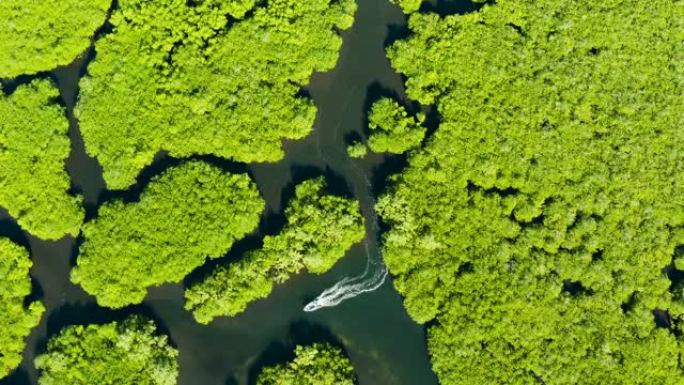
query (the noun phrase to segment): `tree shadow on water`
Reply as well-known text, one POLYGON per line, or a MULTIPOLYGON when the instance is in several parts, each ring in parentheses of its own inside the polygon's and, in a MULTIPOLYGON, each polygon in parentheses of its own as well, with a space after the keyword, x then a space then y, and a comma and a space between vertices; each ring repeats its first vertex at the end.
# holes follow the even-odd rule
POLYGON ((12 372, 6 377, 0 381, 0 385, 30 385, 31 383, 30 378, 26 370, 20 367, 16 369, 12 372))
POLYGON ((436 13, 442 17, 452 15, 461 15, 478 11, 480 9, 486 5, 490 4, 494 4, 494 0, 488 0, 484 2, 477 2, 469 0, 431 0, 429 1, 424 1, 421 6, 419 11, 422 13, 436 13))
POLYGON ((248 385, 256 385, 259 374, 266 368, 291 361, 295 357, 293 349, 277 341, 273 341, 269 345, 248 370, 248 385))
POLYGON ((369 115, 372 105, 383 98, 389 98, 397 102, 405 108, 409 115, 414 115, 422 110, 420 104, 409 99, 403 90, 393 89, 387 88, 377 81, 370 84, 366 89, 366 97, 364 101, 364 123, 367 128, 369 115))
POLYGON ((295 349, 296 345, 307 346, 317 343, 328 343, 342 349, 345 355, 348 355, 342 343, 325 327, 302 320, 291 323, 289 330, 288 340, 284 343, 280 341, 273 341, 249 369, 248 376, 248 385, 256 385, 258 377, 264 368, 287 363, 291 361, 295 358, 295 349))
POLYGON ((293 323, 290 327, 290 333, 291 337, 296 344, 306 346, 316 343, 320 343, 324 342, 341 348, 344 350, 342 343, 330 330, 318 324, 315 324, 304 320, 300 320, 293 323))
MULTIPOLYGON (((0 94, 4 94, 4 96, 11 96, 16 90, 18 87, 25 86, 31 83, 35 80, 42 79, 49 79, 54 81, 49 71, 44 71, 35 74, 29 75, 21 75, 14 78, 8 79, 0 79, 0 94)), ((58 99, 54 100, 59 103, 58 99)))
POLYGON ((305 165, 300 165, 296 164, 291 167, 292 180, 283 188, 281 195, 282 207, 287 207, 294 197, 296 191, 296 187, 302 183, 308 180, 323 176, 327 186, 324 193, 347 197, 354 197, 350 187, 349 183, 345 178, 328 167, 323 169, 316 167, 305 165))
POLYGON ((409 28, 407 22, 402 24, 390 25, 387 26, 387 34, 385 39, 383 43, 383 47, 387 47, 391 46, 395 42, 408 39, 413 33, 409 28))
POLYGON ((28 296, 24 298, 23 306, 27 309, 32 303, 37 302, 42 302, 45 297, 45 293, 39 281, 35 278, 31 276, 31 291, 28 296))
POLYGON ((381 164, 373 169, 372 175, 371 177, 373 190, 372 192, 374 197, 376 197, 387 191, 388 181, 390 177, 403 171, 406 167, 408 163, 406 154, 391 155, 386 154, 381 164))
POLYGON ((100 307, 96 303, 76 304, 68 303, 52 311, 47 318, 46 327, 46 335, 36 342, 36 352, 45 352, 48 339, 60 333, 60 331, 69 326, 78 325, 89 325, 94 324, 98 325, 107 324, 113 322, 120 322, 134 315, 140 316, 146 319, 153 321, 156 326, 156 334, 168 336, 170 345, 177 348, 171 339, 170 330, 157 314, 149 307, 143 304, 139 305, 130 306, 120 310, 116 310, 100 307))
POLYGON ((77 261, 80 251, 80 249, 85 239, 82 233, 75 239, 70 255, 70 257, 69 261, 71 268, 76 267, 77 263, 77 261))

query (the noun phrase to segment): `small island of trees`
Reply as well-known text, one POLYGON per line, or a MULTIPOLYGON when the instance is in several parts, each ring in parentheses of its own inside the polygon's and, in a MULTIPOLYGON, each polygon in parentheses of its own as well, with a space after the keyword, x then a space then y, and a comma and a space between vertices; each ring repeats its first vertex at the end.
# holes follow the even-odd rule
POLYGON ((397 102, 388 98, 383 98, 372 105, 369 115, 369 127, 371 134, 368 140, 368 147, 374 152, 386 152, 396 154, 400 154, 412 149, 420 146, 421 142, 425 136, 427 129, 421 125, 425 119, 424 114, 420 113, 415 117, 410 117, 405 109, 397 102))
POLYGON ((4 207, 17 221, 22 228, 39 238, 54 240, 61 238, 66 235, 77 236, 84 217, 81 197, 68 195, 70 180, 65 168, 65 163, 70 151, 70 144, 68 136, 69 125, 64 110, 55 100, 59 96, 59 92, 52 82, 47 80, 35 80, 29 84, 19 86, 10 96, 4 96, 0 90, 0 206, 4 207))
POLYGON ((353 368, 341 349, 328 343, 318 343, 308 346, 297 346, 295 350, 295 357, 290 363, 265 368, 260 374, 257 380, 257 385, 354 385, 356 380, 353 368))
POLYGON ((147 293, 147 288, 169 282, 178 282, 208 259, 222 257, 236 241, 255 229, 265 205, 255 186, 247 174, 230 174, 201 161, 190 161, 167 171, 152 180, 142 194, 138 202, 128 203, 118 200, 103 205, 99 210, 97 218, 83 226, 84 241, 81 247, 76 266, 72 271, 71 279, 97 298, 98 303, 103 306, 118 308, 142 302, 147 293))
POLYGON ((67 327, 47 342, 47 352, 35 358, 35 366, 40 372, 39 385, 176 385, 178 376, 177 350, 169 345, 167 336, 157 335, 156 325, 151 321, 134 315, 120 322, 114 322, 102 325, 76 325, 67 327))

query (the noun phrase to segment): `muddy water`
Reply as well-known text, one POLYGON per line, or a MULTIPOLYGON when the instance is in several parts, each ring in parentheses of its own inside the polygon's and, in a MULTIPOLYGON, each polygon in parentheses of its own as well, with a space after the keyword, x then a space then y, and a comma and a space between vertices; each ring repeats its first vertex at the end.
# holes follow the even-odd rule
MULTIPOLYGON (((352 361, 361 385, 432 385, 438 382, 430 369, 424 328, 410 320, 389 280, 377 291, 349 300, 336 307, 309 313, 301 311, 304 304, 343 277, 362 273, 367 262, 364 245, 358 245, 330 272, 321 276, 303 274, 278 287, 270 297, 255 303, 239 316, 219 319, 207 326, 197 324, 183 308, 183 286, 207 273, 213 265, 239 257, 245 250, 257 247, 263 234, 276 232, 284 221, 282 211, 296 184, 309 177, 325 174, 336 192, 358 198, 366 214, 372 210, 373 196, 383 189, 386 175, 401 169, 404 159, 372 155, 352 166, 343 154, 350 138, 365 136, 365 112, 373 101, 386 94, 402 99, 403 89, 401 78, 392 71, 384 54, 384 44, 404 31, 406 21, 399 9, 382 0, 360 0, 355 26, 343 33, 344 43, 338 65, 332 72, 314 75, 307 92, 314 100, 319 110, 314 133, 304 140, 285 144, 286 158, 277 164, 227 165, 247 171, 257 183, 268 206, 258 233, 237 244, 222 261, 211 263, 190 275, 186 282, 151 289, 144 304, 119 311, 98 308, 93 298, 68 281, 68 273, 75 260, 79 241, 67 238, 58 242, 45 242, 26 235, 9 219, 0 220, 0 235, 8 236, 30 248, 34 263, 31 273, 36 287, 34 295, 45 303, 48 311, 29 338, 22 366, 0 384, 26 385, 37 384, 37 374, 31 363, 35 355, 44 349, 46 340, 66 325, 109 322, 134 313, 141 313, 153 318, 180 351, 180 385, 198 385, 253 384, 261 367, 290 358, 294 345, 324 340, 334 341, 344 347, 352 361), (369 189, 366 177, 374 183, 369 189)), ((59 85, 71 124, 72 152, 67 165, 75 192, 84 194, 88 218, 94 217, 99 203, 117 197, 134 199, 150 178, 177 162, 162 155, 139 179, 138 185, 127 192, 112 193, 105 190, 98 163, 86 155, 72 110, 78 91, 78 82, 93 51, 69 66, 44 75, 54 78, 59 85)), ((0 219, 8 216, 0 212, 0 219)))

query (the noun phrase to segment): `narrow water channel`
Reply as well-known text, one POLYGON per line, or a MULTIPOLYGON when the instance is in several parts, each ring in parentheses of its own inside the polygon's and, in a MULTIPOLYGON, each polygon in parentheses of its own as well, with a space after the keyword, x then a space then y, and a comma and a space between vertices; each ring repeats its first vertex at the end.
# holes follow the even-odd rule
MULTIPOLYGON (((180 385, 252 385, 261 367, 289 358, 294 345, 329 339, 343 346, 349 355, 357 373, 360 385, 437 385, 437 380, 430 368, 424 328, 410 320, 401 303, 401 299, 388 280, 377 290, 344 302, 338 306, 306 314, 301 308, 309 301, 343 277, 361 274, 365 269, 367 257, 363 244, 355 246, 333 270, 322 276, 302 274, 276 289, 269 298, 254 303, 241 316, 220 318, 206 326, 196 323, 190 314, 184 310, 183 283, 166 285, 152 289, 143 305, 113 311, 97 307, 93 298, 68 281, 68 275, 77 253, 78 241, 69 238, 56 242, 41 241, 25 235, 5 213, 0 212, 0 236, 9 236, 30 248, 34 263, 31 272, 36 289, 34 297, 42 300, 48 309, 41 323, 29 337, 22 366, 0 385, 37 385, 37 374, 32 364, 34 356, 44 349, 46 340, 66 325, 110 322, 134 313, 141 313, 153 318, 180 351, 180 385)), ((223 261, 238 257, 246 249, 258 247, 258 240, 263 234, 276 232, 283 222, 283 209, 298 182, 324 173, 336 192, 354 197, 360 201, 366 218, 372 215, 375 194, 382 190, 385 177, 402 166, 402 159, 371 155, 361 161, 350 159, 343 155, 351 137, 364 137, 366 130, 366 112, 371 103, 382 95, 393 95, 402 99, 403 89, 401 78, 393 72, 385 56, 384 47, 392 34, 404 29, 406 21, 399 9, 384 0, 358 0, 359 6, 354 27, 343 33, 344 43, 337 67, 328 73, 315 74, 307 91, 319 109, 314 133, 304 140, 286 143, 286 158, 275 164, 254 164, 244 167, 256 182, 267 204, 259 233, 237 244, 223 261)), ((71 122, 72 153, 67 166, 76 192, 84 194, 88 217, 92 218, 98 205, 114 196, 136 195, 143 186, 145 178, 128 193, 112 194, 105 190, 98 164, 87 156, 72 111, 79 79, 89 58, 84 59, 50 74, 58 82, 71 122)), ((145 175, 161 172, 175 161, 162 158, 145 175)), ((209 268, 205 267, 190 275, 189 282, 202 276, 209 268)))

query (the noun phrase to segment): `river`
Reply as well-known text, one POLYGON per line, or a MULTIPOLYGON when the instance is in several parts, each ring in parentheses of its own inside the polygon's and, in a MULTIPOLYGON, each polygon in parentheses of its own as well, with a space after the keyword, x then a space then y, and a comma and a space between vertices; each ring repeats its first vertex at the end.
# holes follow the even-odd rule
MULTIPOLYGON (((438 382, 430 368, 424 327, 410 320, 389 278, 379 289, 344 302, 338 306, 307 313, 302 310, 304 305, 343 277, 359 275, 364 271, 367 258, 364 245, 357 245, 329 272, 321 276, 302 274, 277 287, 267 299, 254 302, 246 312, 235 317, 217 319, 208 326, 199 325, 184 308, 183 286, 208 272, 215 264, 239 257, 246 250, 256 247, 263 234, 274 234, 284 222, 283 210, 297 183, 312 176, 325 174, 336 192, 359 198, 367 220, 372 213, 373 197, 383 190, 386 176, 403 168, 404 158, 373 154, 351 166, 351 159, 341 160, 349 139, 366 135, 366 112, 371 103, 383 95, 391 95, 405 101, 402 79, 391 69, 383 48, 392 38, 404 34, 406 19, 398 8, 382 0, 359 0, 356 22, 351 29, 342 33, 344 41, 338 65, 330 72, 314 74, 310 86, 304 92, 311 96, 318 108, 314 132, 304 140, 285 143, 286 157, 279 163, 226 166, 246 170, 257 183, 268 205, 258 232, 236 244, 226 258, 209 263, 189 276, 186 282, 153 288, 143 304, 116 311, 99 308, 94 299, 68 280, 69 270, 75 262, 79 241, 67 238, 53 243, 25 235, 4 212, 0 212, 0 236, 7 236, 30 248, 34 264, 31 272, 35 288, 32 298, 42 300, 48 309, 40 324, 29 337, 21 367, 3 381, 0 385, 37 385, 37 373, 32 364, 35 355, 44 350, 47 339, 66 325, 110 322, 134 313, 142 313, 153 319, 179 350, 180 385, 253 385, 262 366, 289 359, 294 345, 326 340, 342 345, 352 360, 360 385, 434 385, 438 382)), ((58 82, 71 124, 72 151, 67 166, 75 191, 84 195, 88 218, 95 216, 98 204, 113 198, 134 199, 152 176, 178 162, 162 155, 138 180, 138 184, 128 191, 113 193, 105 190, 97 161, 87 156, 72 112, 78 89, 78 81, 93 53, 92 48, 81 60, 48 74, 58 82)))

